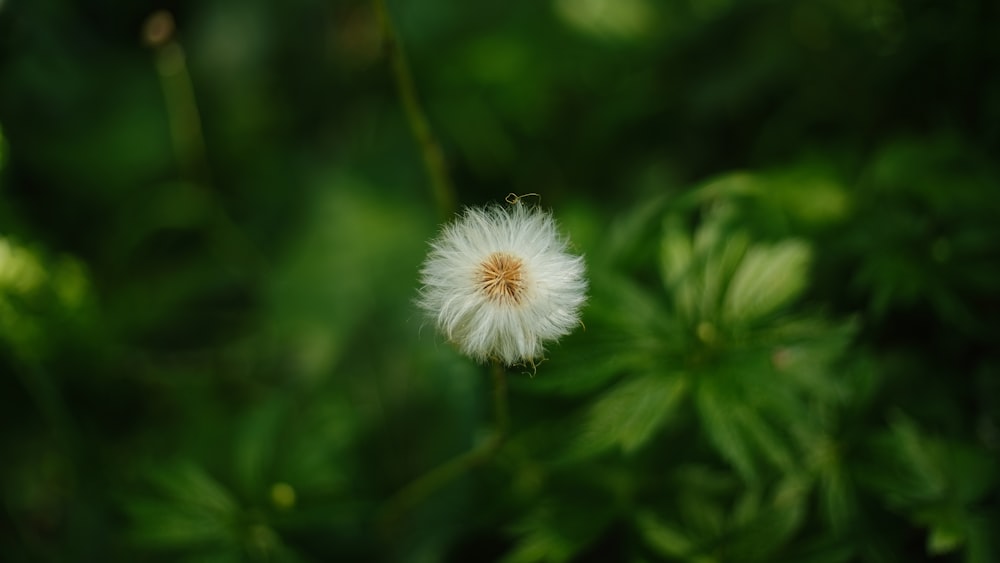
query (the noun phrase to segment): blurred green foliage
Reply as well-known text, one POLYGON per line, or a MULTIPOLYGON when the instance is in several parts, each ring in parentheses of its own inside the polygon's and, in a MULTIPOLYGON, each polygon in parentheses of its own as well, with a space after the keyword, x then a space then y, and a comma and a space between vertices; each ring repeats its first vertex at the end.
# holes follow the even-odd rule
POLYGON ((493 455, 387 520, 386 509, 409 482, 486 440, 492 423, 489 376, 439 338, 413 307, 418 267, 439 220, 420 155, 400 105, 372 3, 354 0, 110 2, 0 0, 0 495, 0 550, 5 561, 792 561, 796 562, 995 561, 1000 557, 1000 357, 1000 221, 1000 83, 997 3, 981 0, 941 3, 893 0, 555 0, 540 2, 388 2, 420 95, 464 205, 502 200, 507 193, 540 193, 588 264, 592 290, 581 329, 553 346, 534 374, 509 371, 511 432, 493 455))

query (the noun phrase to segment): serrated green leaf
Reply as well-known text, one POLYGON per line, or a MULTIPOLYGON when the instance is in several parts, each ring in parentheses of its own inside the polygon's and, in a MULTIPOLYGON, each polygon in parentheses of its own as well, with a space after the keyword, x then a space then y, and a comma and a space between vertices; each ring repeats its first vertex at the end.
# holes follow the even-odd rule
POLYGON ((699 464, 695 465, 688 464, 680 467, 673 472, 671 484, 677 492, 676 502, 685 535, 689 537, 692 543, 700 547, 717 542, 724 532, 732 510, 732 498, 742 490, 744 485, 731 470, 699 464))
POLYGON ((732 521, 739 525, 745 525, 753 520, 760 513, 763 503, 763 491, 761 487, 757 486, 745 487, 741 495, 737 499, 731 512, 732 521))
POLYGON ((193 507, 223 514, 232 514, 237 511, 238 505, 228 490, 212 477, 201 467, 192 463, 179 463, 155 471, 151 476, 152 481, 158 486, 168 499, 172 500, 181 505, 193 507))
POLYGON ((834 401, 843 399, 849 390, 843 381, 833 376, 832 367, 835 361, 840 358, 848 343, 846 338, 831 330, 829 336, 789 343, 775 348, 772 357, 773 368, 779 374, 788 378, 803 390, 812 395, 834 401))
POLYGON ((718 319, 718 310, 722 303, 727 286, 750 245, 750 237, 743 231, 734 231, 718 242, 716 246, 708 251, 705 257, 701 281, 699 311, 701 319, 718 319))
POLYGON ((692 243, 691 238, 681 218, 675 214, 670 214, 664 220, 661 242, 660 261, 661 274, 664 282, 669 290, 677 287, 678 282, 686 276, 691 268, 692 252, 692 243))
POLYGON ((798 296, 806 286, 808 269, 811 253, 810 248, 804 241, 788 240, 771 246, 758 245, 750 248, 734 274, 726 295, 723 312, 728 321, 738 325, 748 324, 774 312, 798 296))
POLYGON ((857 510, 854 491, 847 476, 840 467, 835 459, 828 465, 819 467, 819 498, 823 516, 835 532, 845 531, 855 521, 857 510))
POLYGON ((514 526, 515 530, 521 534, 516 547, 501 560, 505 563, 559 563, 570 560, 597 538, 607 525, 611 511, 597 512, 587 509, 592 505, 580 498, 570 498, 561 503, 544 504, 536 508, 514 526))
POLYGON ((759 414, 741 405, 732 411, 734 416, 744 431, 746 437, 754 441, 767 460, 771 462, 777 468, 785 472, 793 471, 795 465, 790 447, 777 433, 759 414))
POLYGON ((727 224, 726 216, 731 214, 732 205, 719 202, 707 212, 707 216, 694 233, 693 242, 693 256, 705 257, 723 245, 732 228, 727 224))
POLYGON ((665 218, 661 240, 660 259, 660 267, 664 285, 676 310, 682 318, 696 319, 698 298, 700 291, 700 276, 694 254, 694 243, 680 215, 672 214, 665 218))
POLYGON ((669 376, 649 375, 637 376, 619 384, 601 397, 591 408, 587 416, 585 429, 577 448, 584 452, 598 452, 618 445, 626 454, 635 451, 649 440, 682 398, 687 387, 686 378, 679 374, 669 376))
POLYGON ((891 439, 892 449, 887 452, 894 456, 891 460, 903 472, 897 472, 899 478, 899 488, 895 491, 903 503, 922 500, 939 499, 947 488, 947 477, 945 473, 944 460, 935 454, 933 444, 922 435, 914 422, 904 415, 897 415, 892 422, 891 439))
POLYGON ((731 464, 743 478, 749 481, 756 480, 756 470, 746 438, 743 434, 738 420, 732 416, 733 405, 726 401, 712 385, 704 384, 699 386, 696 395, 696 405, 700 418, 711 443, 720 455, 731 464))
MULTIPOLYGON (((893 418, 890 429, 874 440, 872 452, 876 463, 857 475, 877 494, 884 498, 888 505, 928 531, 926 548, 929 554, 941 554, 955 551, 968 543, 976 545, 968 549, 978 552, 985 547, 975 535, 975 509, 971 507, 996 483, 996 463, 993 457, 981 450, 951 441, 929 437, 922 433, 913 420, 898 412, 893 418)), ((976 560, 970 553, 968 560, 976 560)))
POLYGON ((137 544, 169 547, 180 547, 211 544, 225 544, 236 545, 238 541, 238 505, 228 491, 204 471, 200 466, 190 463, 181 463, 158 469, 149 477, 162 496, 157 499, 136 499, 126 502, 126 509, 132 517, 133 525, 130 535, 137 544))
POLYGON ((766 507, 762 510, 748 523, 739 527, 737 531, 722 549, 737 561, 771 561, 775 551, 781 548, 803 524, 805 516, 805 502, 808 490, 797 478, 789 478, 779 484, 766 507))
POLYGON ((176 548, 197 546, 226 544, 234 546, 238 545, 236 520, 229 515, 171 502, 135 500, 126 503, 125 508, 134 523, 128 536, 138 545, 176 548))

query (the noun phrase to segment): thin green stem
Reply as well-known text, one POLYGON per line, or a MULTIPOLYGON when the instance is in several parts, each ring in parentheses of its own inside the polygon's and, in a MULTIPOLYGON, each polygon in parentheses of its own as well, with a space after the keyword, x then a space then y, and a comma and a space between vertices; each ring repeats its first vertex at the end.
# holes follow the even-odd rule
POLYGON ((406 486, 388 502, 381 514, 380 524, 384 533, 390 532, 400 518, 440 488, 478 466, 491 460, 500 448, 507 437, 509 421, 506 376, 504 367, 495 361, 492 365, 493 388, 494 430, 490 438, 471 450, 462 454, 434 468, 406 486))
POLYGON ((190 181, 209 184, 209 174, 199 111, 196 103, 193 84, 186 64, 184 50, 178 43, 171 41, 155 49, 155 62, 165 100, 174 148, 182 174, 190 181))
POLYGON ((502 441, 506 436, 509 424, 508 399, 506 376, 506 371, 500 362, 493 361, 491 368, 493 381, 493 395, 494 417, 496 426, 495 430, 495 434, 502 441))
POLYGON ((447 168, 443 153, 418 98, 415 84, 404 49, 395 28, 384 0, 373 0, 374 8, 380 23, 385 48, 390 61, 398 94, 411 130, 420 149, 424 163, 431 184, 432 194, 443 219, 450 217, 455 210, 455 192, 447 168))
POLYGON ((239 256, 247 266, 259 271, 266 266, 266 260, 253 243, 229 215, 217 194, 211 187, 213 182, 193 80, 187 65, 185 52, 181 44, 174 37, 174 20, 169 12, 160 10, 147 17, 143 32, 145 41, 153 50, 155 66, 163 94, 172 143, 181 178, 194 185, 202 187, 211 199, 217 220, 219 252, 226 256, 239 256))

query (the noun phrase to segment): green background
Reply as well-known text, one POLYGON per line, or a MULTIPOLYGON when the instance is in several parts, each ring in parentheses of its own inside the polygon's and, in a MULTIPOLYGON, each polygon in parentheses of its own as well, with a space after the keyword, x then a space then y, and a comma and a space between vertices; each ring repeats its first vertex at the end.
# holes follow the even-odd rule
POLYGON ((552 346, 537 370, 509 369, 510 430, 497 452, 407 504, 398 495, 409 483, 489 440, 493 421, 489 369, 458 355, 413 306, 426 244, 452 210, 437 203, 398 93, 375 4, 340 0, 65 1, 0 0, 0 551, 5 561, 686 561, 697 562, 998 561, 1000 520, 1000 329, 1000 169, 1000 5, 989 0, 559 0, 520 2, 390 1, 388 8, 461 205, 502 202, 508 193, 537 193, 587 263, 591 287, 581 329, 552 346), (175 33, 156 39, 146 20, 160 8, 173 14, 175 33))

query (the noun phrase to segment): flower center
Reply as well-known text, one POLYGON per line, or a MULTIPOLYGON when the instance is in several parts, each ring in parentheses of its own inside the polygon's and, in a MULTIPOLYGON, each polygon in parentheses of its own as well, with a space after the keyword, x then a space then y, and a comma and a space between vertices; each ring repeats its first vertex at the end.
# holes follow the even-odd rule
POLYGON ((523 262, 518 258, 510 254, 502 252, 496 252, 489 255, 479 266, 477 281, 480 289, 487 298, 498 303, 509 304, 519 304, 524 294, 523 262))

